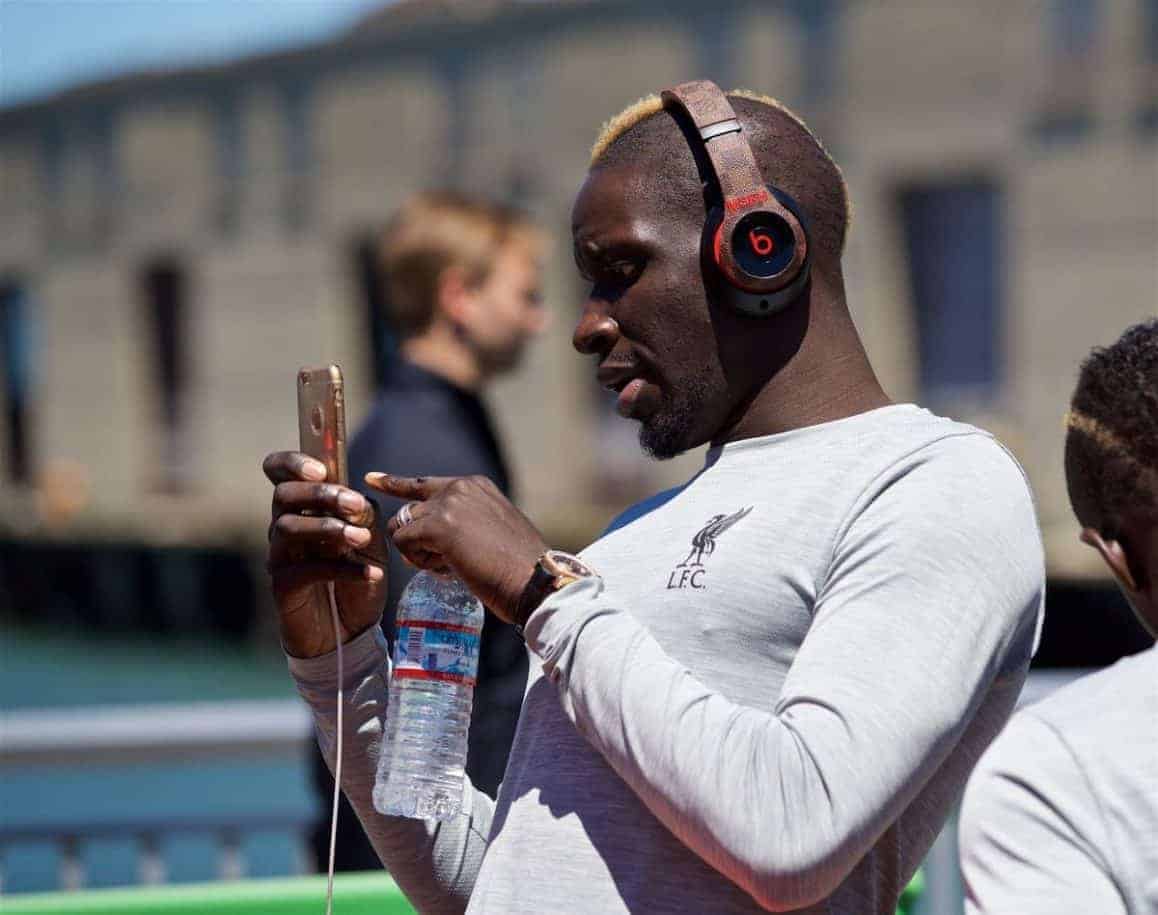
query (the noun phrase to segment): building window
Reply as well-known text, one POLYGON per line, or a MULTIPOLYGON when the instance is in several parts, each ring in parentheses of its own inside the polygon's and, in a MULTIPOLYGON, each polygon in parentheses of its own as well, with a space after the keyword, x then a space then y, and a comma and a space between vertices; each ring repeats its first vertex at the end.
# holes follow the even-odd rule
POLYGON ((31 436, 33 348, 27 289, 17 277, 0 278, 0 358, 2 362, 4 390, 5 432, 3 444, 8 481, 17 484, 31 483, 32 473, 31 436))
POLYGON ((1137 114, 1136 121, 1139 132, 1144 136, 1152 138, 1158 136, 1158 99, 1143 103, 1137 114))
POLYGON ((385 387, 389 367, 395 356, 396 340, 390 316, 390 309, 379 251, 380 232, 367 232, 356 238, 351 248, 351 259, 359 303, 363 316, 363 324, 369 343, 366 352, 369 363, 369 376, 373 379, 375 392, 385 387))
POLYGON ((695 42, 695 72, 704 78, 711 79, 719 85, 727 87, 735 84, 736 55, 733 49, 736 43, 735 28, 735 17, 721 16, 717 10, 708 5, 697 4, 689 10, 689 26, 695 42))
POLYGON ((106 111, 97 116, 93 129, 94 184, 95 208, 91 245, 94 250, 106 250, 114 238, 118 225, 117 209, 121 194, 120 167, 117 151, 117 127, 115 115, 106 111))
POLYGON ((1046 142, 1073 142, 1089 134, 1095 126, 1095 99, 1096 59, 1100 35, 1101 19, 1098 0, 1050 0, 1047 16, 1048 82, 1033 129, 1039 139, 1046 142))
POLYGON ((223 237, 230 238, 235 236, 239 227, 244 173, 244 143, 240 113, 236 98, 218 100, 214 113, 214 132, 215 138, 218 190, 214 222, 217 232, 223 237))
POLYGON ((63 133, 59 124, 54 121, 45 125, 40 136, 42 170, 41 175, 41 193, 44 216, 44 245, 50 251, 58 251, 63 234, 62 190, 64 179, 64 159, 65 147, 63 133))
POLYGON ((917 333, 922 397, 932 406, 980 407, 991 403, 999 393, 1002 370, 1002 320, 1004 315, 1002 197, 997 184, 981 179, 942 184, 913 186, 902 189, 899 196, 917 333))
POLYGON ((1153 137, 1158 135, 1158 0, 1141 0, 1139 14, 1142 20, 1141 24, 1142 58, 1140 94, 1136 120, 1139 131, 1146 136, 1153 137))
POLYGON ((805 108, 817 112, 821 111, 831 98, 835 82, 834 77, 840 70, 839 59, 840 21, 841 5, 831 0, 805 0, 796 4, 794 8, 805 40, 804 68, 802 84, 802 99, 805 108))
POLYGON ((159 490, 176 493, 189 489, 192 453, 189 438, 188 397, 190 374, 188 319, 189 279, 184 265, 175 257, 165 256, 152 260, 142 269, 140 283, 144 323, 149 335, 149 365, 152 377, 150 388, 156 392, 154 406, 159 438, 158 473, 152 482, 159 490))
POLYGON ((1152 66, 1158 66, 1158 0, 1141 0, 1139 12, 1143 20, 1142 25, 1143 56, 1146 63, 1152 66))
POLYGON ((284 125, 284 160, 285 164, 283 206, 282 210, 284 227, 291 233, 296 233, 307 227, 312 213, 312 168, 313 152, 311 140, 310 95, 306 86, 294 84, 285 88, 282 94, 284 125))
POLYGON ((1091 58, 1095 50, 1099 23, 1098 0, 1052 0, 1049 9, 1051 46, 1054 54, 1070 60, 1081 60, 1091 58))

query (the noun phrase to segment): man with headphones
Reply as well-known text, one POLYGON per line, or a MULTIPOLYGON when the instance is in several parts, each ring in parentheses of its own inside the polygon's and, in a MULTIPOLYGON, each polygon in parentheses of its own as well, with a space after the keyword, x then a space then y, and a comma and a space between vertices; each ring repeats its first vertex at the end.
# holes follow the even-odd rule
MULTIPOLYGON (((890 400, 876 380, 847 308, 841 264, 849 201, 839 169, 802 121, 774 100, 698 82, 677 86, 631 107, 607 124, 573 209, 574 257, 592 287, 574 333, 575 348, 596 358, 600 381, 619 392, 618 411, 639 423, 641 446, 660 459, 708 443, 705 467, 684 485, 632 507, 577 558, 551 550, 531 522, 485 480, 367 475, 369 485, 408 502, 386 527, 397 549, 417 566, 454 571, 499 618, 520 626, 533 657, 516 739, 497 802, 466 785, 463 817, 442 825, 383 817, 370 803, 388 667, 372 601, 351 599, 342 607, 347 679, 345 789, 387 868, 422 912, 751 912, 759 909, 889 915, 957 798, 971 766, 1010 714, 1032 653, 1044 590, 1042 552, 1029 489, 1016 462, 987 433, 890 400)), ((300 454, 267 457, 266 472, 276 487, 270 567, 286 634, 321 625, 329 610, 309 598, 316 581, 342 579, 350 594, 379 573, 362 564, 373 521, 367 503, 339 507, 333 488, 304 483, 316 469, 300 454)), ((330 643, 289 662, 332 764, 336 670, 330 643)))

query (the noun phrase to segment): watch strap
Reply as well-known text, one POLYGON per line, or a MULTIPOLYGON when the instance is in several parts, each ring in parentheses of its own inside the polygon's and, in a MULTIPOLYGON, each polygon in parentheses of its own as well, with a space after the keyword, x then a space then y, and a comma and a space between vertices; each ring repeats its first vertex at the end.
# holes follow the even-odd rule
POLYGON ((554 590, 554 576, 538 561, 535 566, 531 576, 520 597, 514 613, 514 626, 521 637, 525 623, 531 614, 554 590))
POLYGON ((559 551, 547 550, 540 556, 516 606, 514 617, 514 626, 519 635, 523 635, 523 628, 530 616, 542 603, 546 598, 566 585, 585 577, 592 577, 595 573, 575 557, 559 551))

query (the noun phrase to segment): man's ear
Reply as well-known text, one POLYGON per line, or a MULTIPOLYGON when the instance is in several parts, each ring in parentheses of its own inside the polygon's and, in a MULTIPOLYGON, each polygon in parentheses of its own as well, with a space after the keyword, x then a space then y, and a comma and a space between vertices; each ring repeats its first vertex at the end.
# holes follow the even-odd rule
POLYGON ((1130 569, 1126 554, 1119 540, 1105 540, 1100 532, 1093 528, 1085 527, 1080 534, 1081 541, 1098 551, 1123 590, 1131 597, 1138 595, 1139 589, 1135 579, 1130 569))
POLYGON ((459 267, 451 266, 444 269, 438 278, 438 308, 453 325, 460 327, 468 323, 470 310, 473 304, 473 291, 468 284, 465 272, 459 267))

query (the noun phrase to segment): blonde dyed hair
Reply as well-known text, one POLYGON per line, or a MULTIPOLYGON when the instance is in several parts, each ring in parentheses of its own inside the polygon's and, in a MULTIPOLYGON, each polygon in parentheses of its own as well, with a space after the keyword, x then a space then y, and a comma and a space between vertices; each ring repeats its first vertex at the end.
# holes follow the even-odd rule
POLYGON ((1089 440, 1105 457, 1126 462, 1143 482, 1151 486, 1158 486, 1158 468, 1149 467, 1137 457, 1124 439, 1099 420, 1076 409, 1072 409, 1065 414, 1064 424, 1067 431, 1077 433, 1089 440))
MULTIPOLYGON (((594 167, 612 145, 627 131, 664 110, 663 102, 659 94, 649 94, 623 109, 604 123, 591 149, 589 167, 594 167)), ((852 205, 847 184, 842 171, 820 139, 799 115, 778 99, 749 89, 733 89, 725 93, 730 98, 742 98, 761 104, 782 114, 809 137, 823 157, 831 164, 839 178, 840 190, 845 215, 842 237, 846 237, 852 216, 852 205)))
POLYGON ((421 333, 430 326, 436 312, 440 282, 447 269, 461 270, 467 286, 478 287, 487 281, 501 251, 511 242, 522 241, 535 248, 541 244, 541 234, 525 214, 514 208, 450 191, 433 191, 419 194, 411 198, 398 210, 383 233, 379 250, 392 321, 398 334, 404 338, 421 333))

